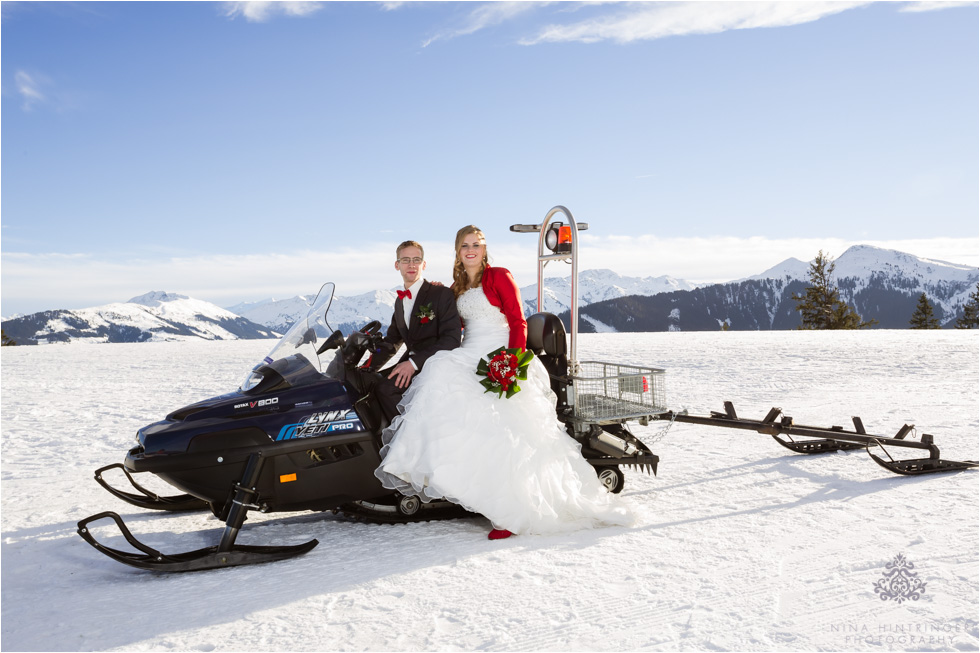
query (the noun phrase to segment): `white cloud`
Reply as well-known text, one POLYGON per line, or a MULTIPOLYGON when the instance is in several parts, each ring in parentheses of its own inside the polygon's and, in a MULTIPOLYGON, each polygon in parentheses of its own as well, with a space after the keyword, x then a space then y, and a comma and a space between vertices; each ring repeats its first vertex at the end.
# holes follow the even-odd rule
POLYGON ((471 34, 483 29, 503 23, 519 15, 535 9, 547 3, 517 1, 519 2, 492 2, 479 4, 466 18, 460 26, 440 32, 423 42, 422 47, 426 47, 437 40, 443 40, 471 34))
POLYGON ((977 2, 973 1, 966 2, 958 1, 925 1, 909 2, 903 5, 900 12, 926 12, 954 8, 977 7, 977 2))
POLYGON ((18 70, 15 75, 15 81, 18 92, 22 99, 22 108, 26 111, 32 110, 34 106, 45 101, 46 97, 41 91, 43 81, 35 75, 32 75, 22 70, 18 70))
MULTIPOLYGON (((231 255, 125 259, 87 255, 2 253, 2 274, 3 314, 28 313, 58 308, 81 308, 126 300, 152 290, 176 292, 225 306, 248 300, 258 300, 273 296, 279 298, 314 292, 326 281, 336 282, 338 294, 346 296, 396 286, 401 280, 394 268, 393 245, 330 251, 301 251, 281 254, 231 255)), ((427 273, 447 284, 451 282, 452 243, 426 243, 427 273)))
POLYGON ((620 43, 684 35, 717 33, 737 29, 790 26, 811 22, 868 3, 863 1, 791 2, 772 1, 768 2, 675 2, 626 4, 624 10, 615 15, 590 19, 567 25, 550 25, 545 27, 534 37, 522 40, 522 44, 529 45, 547 42, 575 41, 588 43, 610 40, 620 43))
POLYGON ((303 16, 311 14, 321 8, 323 2, 309 1, 285 1, 247 0, 243 1, 227 2, 223 3, 224 9, 224 15, 230 18, 241 16, 250 22, 264 22, 276 15, 297 16, 303 16))
MULTIPOLYGON (((367 248, 273 254, 204 256, 122 260, 85 255, 2 253, 4 316, 60 308, 81 308, 125 300, 152 290, 177 292, 225 306, 272 297, 280 298, 315 292, 324 281, 335 281, 340 297, 396 286, 401 280, 394 268, 393 244, 367 248)), ((580 245, 580 269, 608 268, 627 276, 672 276, 694 282, 724 282, 755 275, 791 257, 809 262, 820 249, 838 258, 850 245, 867 244, 954 263, 980 266, 980 238, 935 238, 912 240, 847 240, 833 237, 788 239, 720 237, 668 238, 652 235, 624 236, 593 236, 584 231, 580 245)), ((536 282, 536 237, 489 243, 492 264, 509 268, 522 287, 536 282)), ((452 242, 425 242, 428 278, 451 284, 452 242)), ((546 267, 545 276, 568 276, 569 265, 555 262, 546 267)))

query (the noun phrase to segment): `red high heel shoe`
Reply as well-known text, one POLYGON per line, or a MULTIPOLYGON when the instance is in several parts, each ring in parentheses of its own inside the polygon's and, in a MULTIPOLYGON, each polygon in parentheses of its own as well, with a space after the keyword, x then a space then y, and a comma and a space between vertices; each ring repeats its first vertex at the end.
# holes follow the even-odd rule
POLYGON ((507 530, 503 530, 494 528, 489 534, 488 537, 489 540, 497 540, 504 539, 508 538, 514 534, 507 530))

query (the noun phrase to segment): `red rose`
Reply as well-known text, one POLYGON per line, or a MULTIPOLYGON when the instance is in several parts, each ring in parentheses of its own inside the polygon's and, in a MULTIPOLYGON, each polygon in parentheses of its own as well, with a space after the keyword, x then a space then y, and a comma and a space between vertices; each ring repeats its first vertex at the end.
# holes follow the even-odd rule
POLYGON ((488 375, 493 381, 502 385, 506 390, 512 383, 517 371, 517 360, 515 356, 504 353, 501 353, 493 358, 489 364, 489 371, 488 375))
POLYGON ((521 390, 517 380, 523 380, 527 378, 527 367, 534 356, 532 352, 517 349, 507 350, 503 348, 489 354, 489 356, 478 363, 476 372, 478 376, 483 377, 480 383, 484 386, 486 392, 496 393, 500 397, 510 397, 521 390))

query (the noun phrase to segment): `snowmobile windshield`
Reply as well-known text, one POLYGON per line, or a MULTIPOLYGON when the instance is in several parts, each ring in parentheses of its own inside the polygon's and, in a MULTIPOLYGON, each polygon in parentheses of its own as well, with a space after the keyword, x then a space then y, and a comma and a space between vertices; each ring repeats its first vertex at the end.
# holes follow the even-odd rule
MULTIPOLYGON (((327 314, 332 301, 335 285, 327 282, 321 288, 305 316, 296 321, 268 355, 247 376, 240 389, 244 392, 256 387, 263 379, 261 368, 266 366, 294 370, 298 368, 312 369, 319 373, 324 371, 317 351, 326 341, 333 332, 327 320, 327 314)), ((335 356, 335 352, 328 353, 335 356)))

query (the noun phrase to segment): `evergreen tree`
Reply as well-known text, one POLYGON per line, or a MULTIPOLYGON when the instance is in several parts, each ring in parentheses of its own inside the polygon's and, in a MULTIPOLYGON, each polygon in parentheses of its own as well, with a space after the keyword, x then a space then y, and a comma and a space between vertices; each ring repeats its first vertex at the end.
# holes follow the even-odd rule
POLYGON ((863 328, 877 324, 877 320, 864 321, 856 311, 841 299, 839 291, 832 279, 835 264, 832 257, 825 255, 821 249, 811 265, 808 274, 810 284, 803 295, 794 294, 791 298, 797 302, 796 309, 801 313, 802 325, 798 328, 806 330, 849 329, 863 328))
POLYGON ((934 317, 933 310, 931 305, 925 293, 921 293, 915 311, 912 316, 910 323, 912 329, 939 329, 940 325, 938 319, 934 317))
POLYGON ((970 296, 969 301, 964 304, 964 315, 956 321, 955 327, 959 329, 969 329, 978 328, 978 304, 980 304, 980 284, 979 282, 977 288, 970 296))
POLYGON ((2 338, 2 342, 0 342, 0 345, 5 346, 12 346, 17 344, 16 342, 7 336, 5 332, 0 328, 0 338, 2 338))

